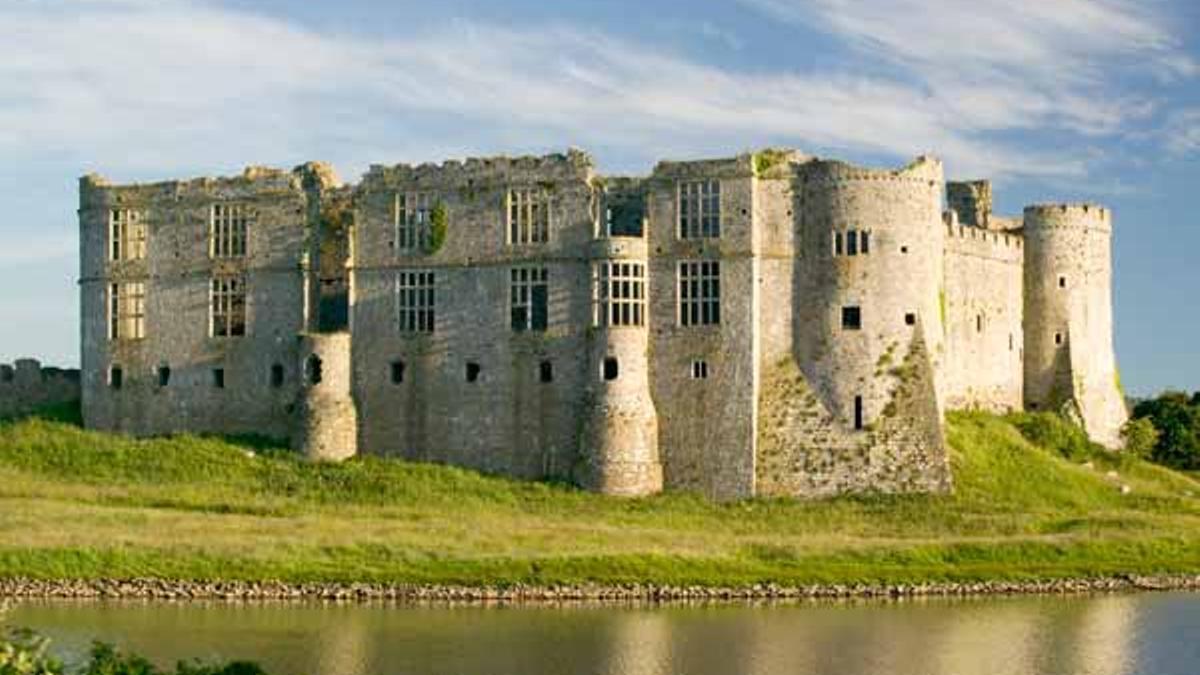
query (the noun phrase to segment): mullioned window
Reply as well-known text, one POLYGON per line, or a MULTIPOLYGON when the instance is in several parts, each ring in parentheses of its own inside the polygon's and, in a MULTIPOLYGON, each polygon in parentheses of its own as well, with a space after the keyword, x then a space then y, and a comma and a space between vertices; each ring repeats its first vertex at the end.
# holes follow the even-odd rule
POLYGON ((410 271, 406 270, 398 273, 396 280, 397 318, 398 329, 404 333, 433 333, 435 326, 435 272, 420 270, 410 271))
POLYGON ((109 319, 109 336, 111 340, 136 340, 145 338, 145 283, 140 281, 109 284, 108 295, 109 319))
POLYGON ((546 190, 535 188, 508 190, 506 201, 508 244, 540 244, 549 242, 550 218, 550 196, 546 190))
POLYGON ((242 204, 215 204, 211 207, 209 247, 210 258, 218 259, 241 258, 246 256, 248 232, 254 214, 249 206, 242 204))
POLYGON ((645 322, 645 306, 646 302, 645 285, 645 265, 641 263, 627 262, 600 262, 593 266, 593 287, 594 325, 598 327, 611 326, 643 326, 645 322))
POLYGON ((684 326, 712 325, 719 324, 721 315, 720 296, 721 289, 720 278, 720 263, 716 261, 686 261, 679 264, 679 322, 684 326))
POLYGON ((246 285, 245 278, 239 275, 213 277, 211 282, 210 293, 210 318, 211 336, 218 338, 238 337, 246 335, 246 285))
POLYGON ((146 256, 147 236, 147 229, 140 211, 129 209, 112 209, 109 214, 109 260, 114 261, 143 260, 146 256))
POLYGON ((721 193, 720 182, 715 180, 680 182, 678 197, 679 235, 680 239, 711 238, 719 238, 721 234, 721 193))

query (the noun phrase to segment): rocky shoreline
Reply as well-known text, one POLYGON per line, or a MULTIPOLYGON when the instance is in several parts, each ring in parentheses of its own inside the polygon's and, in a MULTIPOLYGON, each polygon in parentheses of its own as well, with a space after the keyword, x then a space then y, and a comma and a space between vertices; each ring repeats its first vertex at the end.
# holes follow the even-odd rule
POLYGON ((56 580, 0 579, 0 599, 128 599, 178 601, 203 600, 252 601, 305 600, 357 602, 388 601, 407 603, 544 603, 580 601, 605 602, 754 601, 945 598, 1022 595, 1062 595, 1181 590, 1200 591, 1200 575, 1122 576, 1032 581, 935 582, 916 584, 823 584, 796 586, 765 584, 725 587, 638 584, 616 585, 538 585, 474 586, 356 583, 289 583, 266 581, 199 581, 148 579, 56 580))

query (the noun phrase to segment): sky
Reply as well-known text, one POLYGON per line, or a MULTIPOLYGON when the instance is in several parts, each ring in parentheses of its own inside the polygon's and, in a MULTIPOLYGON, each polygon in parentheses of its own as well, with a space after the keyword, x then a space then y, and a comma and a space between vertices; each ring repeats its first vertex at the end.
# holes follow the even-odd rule
POLYGON ((344 179, 354 181, 372 163, 420 162, 480 155, 542 153, 578 147, 591 151, 603 173, 648 173, 656 160, 728 156, 766 146, 790 146, 811 154, 878 166, 897 166, 924 152, 944 159, 948 179, 992 178, 1000 213, 1018 214, 1025 204, 1043 201, 1094 201, 1114 209, 1116 347, 1123 380, 1131 394, 1147 395, 1166 388, 1200 390, 1200 209, 1193 198, 1200 189, 1200 2, 1185 0, 494 0, 287 2, 281 0, 0 0, 0 359, 0 363, 28 355, 59 366, 78 364, 77 177, 92 171, 121 183, 240 172, 249 163, 288 167, 313 159, 331 161, 344 179))

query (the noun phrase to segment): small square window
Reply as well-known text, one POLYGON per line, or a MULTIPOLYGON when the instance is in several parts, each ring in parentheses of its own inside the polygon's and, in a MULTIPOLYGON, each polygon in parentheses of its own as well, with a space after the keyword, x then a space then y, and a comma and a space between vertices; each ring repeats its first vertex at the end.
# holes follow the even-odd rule
POLYGON ((164 388, 169 385, 171 377, 171 370, 169 366, 164 365, 159 367, 157 371, 158 385, 160 388, 164 388))
POLYGON ((478 381, 481 374, 481 368, 480 364, 473 362, 468 362, 466 365, 466 381, 469 383, 474 383, 478 381))
POLYGON ((907 246, 901 246, 900 250, 901 254, 907 254, 909 251, 909 247, 907 246))
POLYGON ((911 312, 905 314, 904 320, 906 325, 911 326, 915 325, 916 321, 916 314, 911 312))
POLYGON ((404 362, 399 360, 397 361, 393 361, 390 365, 390 379, 393 384, 400 384, 404 382, 406 366, 404 362))
POLYGON ((1055 336, 1055 345, 1059 345, 1063 344, 1063 337, 1062 333, 1056 333, 1055 336))
POLYGON ((539 365, 539 381, 543 383, 548 383, 553 382, 553 364, 549 361, 542 361, 539 365))
POLYGON ((222 368, 216 368, 212 370, 212 381, 215 388, 221 389, 225 388, 225 370, 222 368))
POLYGON ((857 306, 847 306, 842 308, 842 328, 848 330, 860 330, 862 326, 861 308, 857 306))
POLYGON ((1067 280, 1066 276, 1058 276, 1058 288, 1067 288, 1067 280))
POLYGON ((604 360, 602 373, 604 381, 613 381, 617 379, 619 375, 619 365, 618 360, 614 357, 609 357, 604 360))

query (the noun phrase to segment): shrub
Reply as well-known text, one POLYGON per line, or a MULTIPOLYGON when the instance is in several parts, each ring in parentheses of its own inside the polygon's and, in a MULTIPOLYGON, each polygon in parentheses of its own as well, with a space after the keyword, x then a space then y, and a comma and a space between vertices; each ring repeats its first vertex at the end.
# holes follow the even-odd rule
POLYGON ((0 635, 0 675, 60 675, 64 673, 62 665, 47 654, 49 641, 25 629, 6 629, 0 635))
MULTIPOLYGON (((88 661, 75 671, 79 675, 267 675, 258 665, 247 662, 234 662, 224 665, 178 663, 174 671, 159 670, 149 661, 141 656, 122 653, 111 645, 97 642, 93 644, 88 661)), ((9 629, 0 634, 0 675, 68 675, 63 665, 48 655, 49 640, 25 629, 9 629)))
POLYGON ((1167 392, 1156 398, 1140 402, 1134 409, 1134 419, 1148 419, 1160 433, 1150 458, 1155 462, 1179 469, 1200 470, 1200 396, 1189 396, 1182 392, 1167 392))
POLYGON ((1025 438, 1031 442, 1058 453, 1064 457, 1073 461, 1081 461, 1095 456, 1100 448, 1091 441, 1083 429, 1057 414, 1046 412, 1038 413, 1019 413, 1011 417, 1013 423, 1025 438))
POLYGON ((1121 429, 1121 437, 1127 454, 1143 459, 1147 459, 1151 457, 1159 440, 1160 434, 1150 418, 1131 418, 1121 429))

